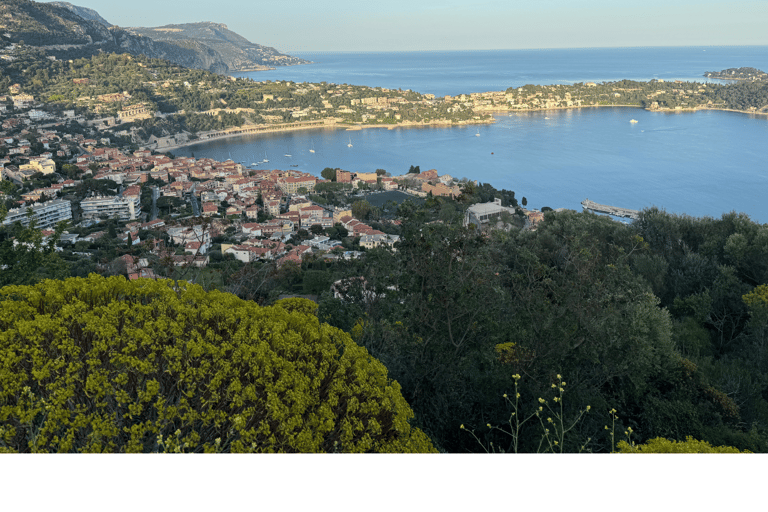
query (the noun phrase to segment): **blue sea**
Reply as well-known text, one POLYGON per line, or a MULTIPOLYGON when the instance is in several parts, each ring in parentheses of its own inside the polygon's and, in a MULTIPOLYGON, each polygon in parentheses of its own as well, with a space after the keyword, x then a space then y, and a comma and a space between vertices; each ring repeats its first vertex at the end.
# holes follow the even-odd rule
MULTIPOLYGON (((318 175, 324 167, 339 167, 350 171, 369 172, 382 167, 394 175, 405 173, 412 164, 459 178, 464 177, 515 191, 518 198, 527 197, 529 207, 563 207, 581 210, 580 202, 587 198, 597 202, 634 209, 657 206, 673 213, 717 217, 729 211, 744 212, 757 222, 768 223, 768 159, 768 117, 727 112, 661 113, 632 108, 591 108, 495 116, 497 123, 478 127, 371 129, 355 131, 332 129, 240 137, 181 148, 173 153, 257 163, 267 155, 270 168, 295 168, 318 175)), ((260 81, 328 82, 413 90, 440 96, 499 90, 522 85, 657 79, 712 82, 702 76, 705 72, 747 66, 768 71, 768 47, 708 47, 474 51, 458 52, 318 53, 297 55, 315 63, 241 75, 260 81)))

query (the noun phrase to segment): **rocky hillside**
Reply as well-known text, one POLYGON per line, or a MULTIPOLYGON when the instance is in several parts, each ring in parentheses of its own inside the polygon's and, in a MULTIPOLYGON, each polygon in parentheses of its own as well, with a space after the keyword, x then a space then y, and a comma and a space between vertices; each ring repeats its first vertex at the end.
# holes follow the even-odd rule
POLYGON ((203 69, 222 74, 239 71, 266 69, 276 66, 303 64, 308 61, 282 54, 273 48, 252 43, 231 31, 224 25, 209 22, 181 25, 170 25, 165 27, 124 29, 109 25, 96 11, 75 6, 65 2, 40 3, 27 0, 0 0, 0 33, 4 41, 42 47, 56 58, 67 59, 86 57, 102 52, 141 54, 151 58, 165 59, 185 67, 203 69))
POLYGON ((98 12, 92 9, 84 7, 76 6, 68 2, 54 1, 56 2, 49 2, 50 5, 65 8, 77 15, 86 20, 95 21, 109 28, 113 26, 98 14, 98 12))

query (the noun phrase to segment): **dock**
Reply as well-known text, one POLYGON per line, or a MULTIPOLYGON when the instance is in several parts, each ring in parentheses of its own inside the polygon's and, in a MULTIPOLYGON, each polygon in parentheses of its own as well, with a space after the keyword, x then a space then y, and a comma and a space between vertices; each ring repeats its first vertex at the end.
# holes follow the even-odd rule
POLYGON ((614 216, 633 219, 637 219, 639 215, 639 211, 618 207, 600 204, 594 202, 588 199, 586 199, 580 203, 584 209, 590 211, 597 213, 605 213, 614 216))

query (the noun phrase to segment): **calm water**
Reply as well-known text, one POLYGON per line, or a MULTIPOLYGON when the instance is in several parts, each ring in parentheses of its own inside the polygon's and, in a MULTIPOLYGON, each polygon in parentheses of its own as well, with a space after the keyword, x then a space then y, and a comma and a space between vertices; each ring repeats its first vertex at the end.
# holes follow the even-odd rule
MULTIPOLYGON (((269 157, 268 168, 295 168, 318 175, 325 166, 369 172, 381 167, 395 175, 405 173, 411 164, 424 170, 435 168, 442 174, 473 179, 516 191, 517 198, 527 197, 529 207, 565 207, 579 209, 583 199, 635 209, 655 205, 676 213, 719 217, 723 212, 742 211, 758 222, 768 222, 768 168, 764 148, 768 146, 768 120, 764 117, 724 112, 665 114, 625 108, 600 108, 496 116, 496 124, 479 126, 481 137, 475 137, 478 127, 452 128, 371 129, 362 131, 324 130, 232 139, 190 146, 174 153, 240 161, 250 164, 269 157)), ((494 90, 531 83, 542 84, 656 78, 706 81, 701 75, 706 71, 745 66, 768 70, 768 47, 566 50, 300 55, 319 63, 250 75, 259 79, 346 83, 418 90, 438 94, 494 90)))
POLYGON ((626 79, 647 81, 652 79, 679 80, 708 82, 702 75, 707 71, 717 71, 733 67, 753 67, 768 71, 768 46, 734 47, 627 48, 423 52, 351 53, 303 53, 296 56, 313 61, 312 65, 290 67, 267 71, 237 74, 259 80, 286 80, 298 82, 326 82, 408 89, 440 96, 499 90, 531 84, 569 84, 588 81, 600 82, 626 79))

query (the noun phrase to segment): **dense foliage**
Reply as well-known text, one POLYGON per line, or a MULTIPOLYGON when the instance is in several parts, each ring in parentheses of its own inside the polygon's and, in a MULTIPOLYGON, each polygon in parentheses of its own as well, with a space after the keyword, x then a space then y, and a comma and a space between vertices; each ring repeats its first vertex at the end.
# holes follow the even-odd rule
POLYGON ((435 450, 423 433, 408 424, 413 413, 400 393, 398 384, 387 379, 387 370, 341 331, 317 321, 314 304, 300 299, 286 300, 266 309, 224 293, 203 291, 201 287, 182 282, 142 280, 130 283, 120 276, 106 279, 93 275, 86 279, 48 280, 33 287, 13 286, 0 289, 0 450, 17 452, 150 452, 154 451, 235 452, 429 452, 435 450))

